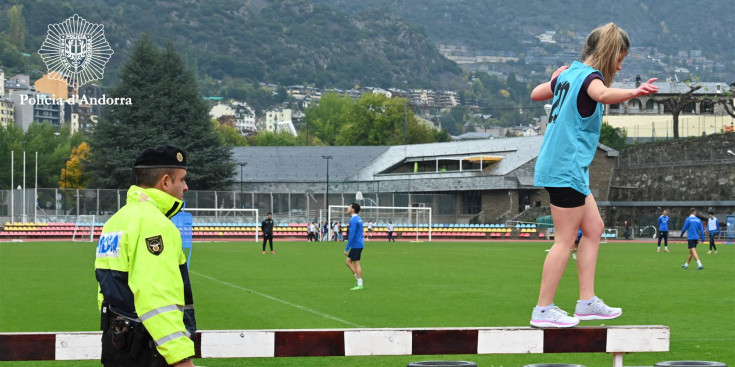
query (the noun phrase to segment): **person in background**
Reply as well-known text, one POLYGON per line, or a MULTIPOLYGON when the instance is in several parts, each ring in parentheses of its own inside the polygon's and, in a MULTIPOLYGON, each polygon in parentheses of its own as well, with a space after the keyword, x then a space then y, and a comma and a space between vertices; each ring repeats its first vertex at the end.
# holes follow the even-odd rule
POLYGON ((392 242, 391 241, 395 242, 394 231, 394 226, 392 223, 392 221, 389 221, 387 227, 388 238, 388 242, 392 242))
POLYGON ((359 215, 360 209, 360 205, 356 203, 352 203, 348 208, 348 214, 351 216, 348 228, 348 237, 347 244, 344 251, 344 255, 347 257, 346 264, 355 276, 357 283, 351 290, 358 291, 363 289, 363 284, 362 271, 360 261, 364 246, 363 233, 363 222, 359 215))
POLYGON ((658 229, 659 231, 657 252, 660 252, 661 248, 660 247, 662 238, 664 240, 665 252, 669 253, 668 246, 668 231, 669 231, 668 227, 670 219, 667 214, 667 210, 663 210, 661 215, 658 219, 658 229))
POLYGON ((688 242, 689 254, 686 262, 682 266, 683 269, 687 269, 690 262, 694 257, 698 265, 697 270, 703 269, 703 266, 698 256, 696 249, 699 238, 704 242, 704 230, 702 222, 697 216, 697 210, 691 207, 690 212, 690 216, 686 219, 680 236, 683 237, 685 233, 688 233, 688 242))
POLYGON ((262 235, 263 235, 262 254, 266 254, 266 241, 269 241, 271 254, 275 254, 273 247, 273 232, 274 222, 272 218, 272 213, 268 211, 267 218, 261 223, 262 235))
POLYGON ((707 228, 709 235, 709 250, 707 254, 711 254, 714 249, 716 255, 718 252, 715 243, 715 238, 719 231, 719 224, 718 219, 713 215, 715 214, 710 210, 708 214, 709 216, 707 228))
POLYGON ((368 236, 367 240, 369 240, 372 238, 373 234, 373 222, 370 220, 367 225, 367 228, 368 236))

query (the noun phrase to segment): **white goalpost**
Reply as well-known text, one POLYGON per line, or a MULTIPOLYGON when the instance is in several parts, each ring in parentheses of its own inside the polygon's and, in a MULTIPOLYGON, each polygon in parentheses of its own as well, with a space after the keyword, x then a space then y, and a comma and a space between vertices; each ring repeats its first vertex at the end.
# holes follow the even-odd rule
POLYGON ((89 240, 86 242, 93 242, 94 233, 95 227, 95 215, 78 215, 75 223, 75 227, 73 232, 72 241, 75 242, 82 242, 86 240, 81 236, 81 230, 88 226, 89 230, 89 240), (80 240, 76 240, 76 237, 79 230, 80 234, 80 240))
MULTIPOLYGON (((361 206, 360 215, 366 229, 368 221, 372 221, 376 227, 385 227, 390 220, 396 228, 403 227, 412 228, 415 232, 416 242, 420 242, 419 237, 419 233, 423 231, 427 232, 428 236, 428 241, 432 241, 432 208, 423 206, 411 207, 385 206, 361 206)), ((346 213, 349 206, 337 205, 331 205, 328 207, 327 222, 331 224, 334 220, 343 223, 349 223, 349 215, 346 213)), ((329 231, 330 237, 332 233, 332 229, 330 225, 329 231)))
POLYGON ((190 208, 186 207, 181 211, 193 214, 193 225, 211 224, 213 226, 230 226, 255 227, 255 241, 258 242, 259 240, 260 220, 259 222, 259 209, 219 208, 190 208))

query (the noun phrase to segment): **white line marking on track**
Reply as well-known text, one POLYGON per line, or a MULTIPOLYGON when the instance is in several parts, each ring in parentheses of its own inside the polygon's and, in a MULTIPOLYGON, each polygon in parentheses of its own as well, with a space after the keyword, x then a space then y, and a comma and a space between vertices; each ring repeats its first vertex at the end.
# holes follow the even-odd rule
POLYGON ((189 271, 190 274, 194 274, 221 284, 225 285, 247 292, 272 300, 298 309, 323 317, 335 321, 339 322, 352 327, 365 328, 365 326, 359 325, 346 320, 341 319, 337 317, 326 314, 310 308, 289 302, 263 293, 220 280, 216 278, 192 271, 189 271))

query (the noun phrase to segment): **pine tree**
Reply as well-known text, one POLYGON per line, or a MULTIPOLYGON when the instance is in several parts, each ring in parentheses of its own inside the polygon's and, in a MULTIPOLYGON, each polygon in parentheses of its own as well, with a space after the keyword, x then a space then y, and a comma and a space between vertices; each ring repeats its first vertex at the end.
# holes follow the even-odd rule
POLYGON ((206 105, 198 91, 194 77, 185 67, 181 58, 170 44, 162 52, 145 34, 134 45, 129 59, 122 69, 118 85, 110 91, 110 97, 132 98, 132 105, 122 105, 110 106, 103 110, 100 120, 96 126, 91 139, 91 157, 87 167, 92 178, 90 187, 103 188, 125 188, 134 183, 133 165, 136 156, 143 148, 167 144, 186 150, 188 168, 187 183, 191 189, 226 189, 230 183, 235 170, 230 151, 226 149, 215 133, 207 113, 206 105))
POLYGON ((197 84, 193 74, 186 67, 182 58, 170 42, 163 51, 160 59, 162 72, 159 82, 160 90, 163 94, 160 102, 164 113, 162 124, 167 135, 174 145, 183 149, 187 152, 187 162, 188 168, 187 181, 190 186, 201 190, 218 189, 226 189, 231 185, 235 167, 230 150, 226 148, 215 131, 210 119, 206 103, 197 89, 197 84))

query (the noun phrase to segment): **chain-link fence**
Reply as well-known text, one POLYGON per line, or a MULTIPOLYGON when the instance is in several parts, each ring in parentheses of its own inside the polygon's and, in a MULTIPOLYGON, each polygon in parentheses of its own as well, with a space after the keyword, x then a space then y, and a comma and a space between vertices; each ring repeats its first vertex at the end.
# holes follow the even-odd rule
MULTIPOLYGON (((74 222, 78 215, 96 215, 96 222, 104 222, 126 203, 127 190, 101 189, 32 189, 0 190, 0 222, 74 222)), ((258 209, 261 218, 271 211, 275 220, 280 223, 298 223, 319 221, 320 210, 326 209, 328 205, 348 205, 356 200, 356 192, 330 193, 326 203, 324 193, 303 192, 299 193, 266 192, 212 191, 191 190, 184 193, 184 200, 187 208, 250 209, 258 209)), ((466 215, 461 215, 457 210, 457 196, 453 194, 440 194, 386 193, 362 192, 363 199, 359 201, 363 206, 423 206, 432 208, 434 223, 456 223, 461 219, 466 222, 466 215)))

